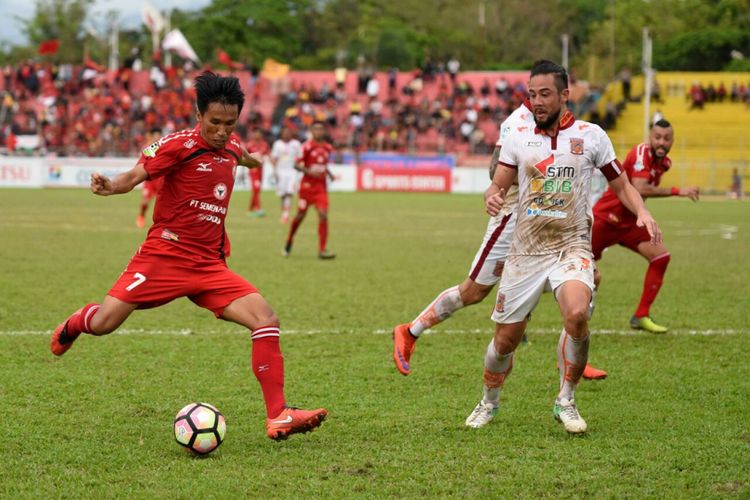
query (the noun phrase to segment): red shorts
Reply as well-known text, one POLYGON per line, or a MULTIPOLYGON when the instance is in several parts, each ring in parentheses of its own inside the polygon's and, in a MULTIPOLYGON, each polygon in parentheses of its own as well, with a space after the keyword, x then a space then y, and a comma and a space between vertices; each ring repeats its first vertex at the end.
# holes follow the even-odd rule
POLYGON ((150 254, 146 255, 138 252, 107 294, 125 302, 138 305, 137 309, 146 309, 160 306, 180 297, 187 297, 196 304, 213 312, 218 319, 229 304, 239 298, 258 291, 253 285, 227 267, 225 262, 219 260, 202 263, 178 257, 157 255, 150 254))
POLYGON ((321 211, 327 211, 329 207, 329 203, 327 189, 323 186, 318 185, 314 186, 306 186, 303 184, 300 188, 298 199, 298 209, 301 211, 305 211, 311 204, 321 211))
POLYGON ((618 244, 637 252, 637 248, 640 243, 650 241, 651 237, 645 227, 641 228, 634 224, 630 226, 618 227, 602 219, 595 217, 592 229, 592 252, 595 260, 599 260, 604 250, 613 245, 618 244))
POLYGON ((143 181, 143 189, 142 194, 144 200, 149 200, 156 196, 158 186, 155 182, 150 180, 143 181))

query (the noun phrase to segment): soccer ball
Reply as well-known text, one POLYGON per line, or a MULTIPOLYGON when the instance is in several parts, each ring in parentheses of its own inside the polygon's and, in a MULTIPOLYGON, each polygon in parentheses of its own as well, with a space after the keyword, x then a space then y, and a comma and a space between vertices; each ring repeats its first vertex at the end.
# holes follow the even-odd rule
POLYGON ((190 403, 178 412, 174 421, 174 432, 175 438, 178 443, 194 453, 201 455, 205 455, 213 451, 223 442, 226 431, 225 417, 212 405, 205 403, 190 403))

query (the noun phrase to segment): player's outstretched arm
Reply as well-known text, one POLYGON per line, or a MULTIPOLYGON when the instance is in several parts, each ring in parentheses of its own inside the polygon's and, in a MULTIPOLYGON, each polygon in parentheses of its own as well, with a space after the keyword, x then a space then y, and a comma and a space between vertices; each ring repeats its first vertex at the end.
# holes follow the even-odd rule
POLYGON ((647 179, 643 178, 633 178, 632 181, 633 186, 637 189, 642 198, 655 197, 665 197, 674 196, 687 197, 693 201, 698 201, 699 197, 699 188, 694 186, 683 188, 674 187, 668 188, 666 187, 662 188, 649 183, 647 179))
POLYGON ((517 176, 517 170, 501 164, 499 164, 494 174, 492 182, 484 194, 485 200, 485 209, 488 214, 494 216, 498 214, 504 205, 505 199, 505 195, 517 176))
POLYGON ((107 196, 115 194, 121 194, 129 192, 136 186, 148 178, 148 175, 142 163, 138 163, 135 167, 123 173, 119 174, 112 179, 97 172, 91 173, 90 188, 95 195, 107 196))
POLYGON ((263 162, 263 156, 259 153, 249 153, 244 146, 240 147, 242 155, 238 163, 248 168, 256 168, 262 166, 263 162))
POLYGON ((608 183, 622 203, 637 217, 637 226, 646 228, 651 238, 651 244, 662 244, 662 234, 658 225, 646 208, 643 199, 636 188, 629 182, 625 173, 621 173, 618 177, 608 183))

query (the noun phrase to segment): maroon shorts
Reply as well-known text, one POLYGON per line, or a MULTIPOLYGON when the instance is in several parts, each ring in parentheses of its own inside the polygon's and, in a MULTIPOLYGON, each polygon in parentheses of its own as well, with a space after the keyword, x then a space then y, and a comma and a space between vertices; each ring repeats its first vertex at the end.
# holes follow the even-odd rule
POLYGON ((136 253, 111 289, 108 294, 124 302, 137 305, 138 310, 157 307, 180 297, 187 297, 196 304, 211 311, 219 318, 230 303, 239 298, 259 291, 250 283, 229 269, 223 261, 219 260, 201 263, 178 257, 136 253))
POLYGON ((592 229, 592 252, 595 260, 599 260, 604 250, 613 245, 618 244, 637 252, 637 248, 640 243, 650 241, 651 237, 645 227, 641 228, 634 224, 630 226, 618 227, 602 219, 595 217, 592 229))
POLYGON ((311 204, 321 211, 327 211, 329 207, 329 203, 327 189, 323 186, 308 186, 310 187, 301 186, 298 198, 298 209, 301 211, 305 211, 311 204))

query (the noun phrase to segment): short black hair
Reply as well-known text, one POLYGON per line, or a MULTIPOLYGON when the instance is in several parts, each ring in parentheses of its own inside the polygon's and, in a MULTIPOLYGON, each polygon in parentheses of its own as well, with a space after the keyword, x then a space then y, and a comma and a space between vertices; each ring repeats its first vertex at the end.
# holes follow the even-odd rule
POLYGON ((242 109, 245 97, 237 77, 222 77, 210 71, 205 71, 195 78, 195 85, 197 106, 198 110, 201 114, 205 113, 211 103, 217 102, 226 105, 238 105, 238 114, 242 109))
POLYGON ((558 92, 568 88, 568 75, 565 68, 549 60, 537 60, 532 66, 530 77, 546 74, 553 74, 558 92))
POLYGON ((665 119, 662 118, 652 124, 651 128, 656 127, 664 128, 668 128, 672 127, 671 123, 665 119))

